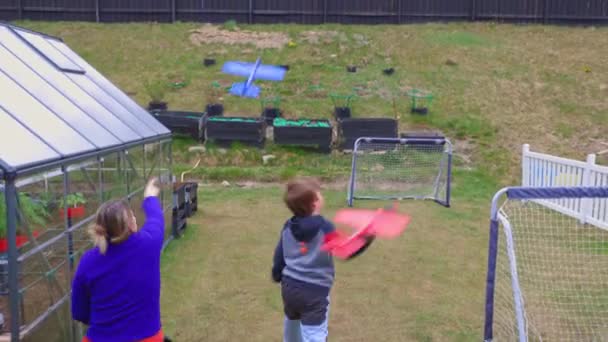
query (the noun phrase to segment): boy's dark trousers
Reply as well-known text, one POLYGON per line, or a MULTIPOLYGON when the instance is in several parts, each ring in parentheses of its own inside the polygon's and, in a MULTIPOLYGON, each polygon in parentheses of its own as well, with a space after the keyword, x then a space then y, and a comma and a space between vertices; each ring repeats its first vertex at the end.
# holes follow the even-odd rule
POLYGON ((281 283, 283 303, 284 303, 285 323, 284 342, 325 342, 327 338, 328 330, 327 331, 329 308, 329 289, 318 285, 310 284, 296 280, 283 276, 281 283))

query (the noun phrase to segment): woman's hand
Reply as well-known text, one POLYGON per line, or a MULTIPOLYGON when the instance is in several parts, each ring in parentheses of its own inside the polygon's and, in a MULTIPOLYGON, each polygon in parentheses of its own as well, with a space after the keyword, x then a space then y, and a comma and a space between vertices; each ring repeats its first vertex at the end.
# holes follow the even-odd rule
POLYGON ((158 179, 155 177, 149 180, 144 190, 144 198, 151 197, 157 197, 160 193, 160 188, 158 183, 158 179))

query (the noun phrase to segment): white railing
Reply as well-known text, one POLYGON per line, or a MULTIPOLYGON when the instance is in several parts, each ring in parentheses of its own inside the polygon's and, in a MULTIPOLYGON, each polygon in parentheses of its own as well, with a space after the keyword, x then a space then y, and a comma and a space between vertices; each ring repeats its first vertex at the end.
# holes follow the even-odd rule
MULTIPOLYGON (((530 146, 526 143, 523 147, 522 162, 522 185, 529 187, 564 187, 571 186, 594 187, 608 187, 608 167, 596 165, 596 156, 592 154, 588 155, 586 162, 568 159, 530 151, 530 146)), ((579 219, 583 223, 589 223, 608 230, 608 199, 603 199, 569 199, 543 200, 538 202, 562 213, 579 219)))

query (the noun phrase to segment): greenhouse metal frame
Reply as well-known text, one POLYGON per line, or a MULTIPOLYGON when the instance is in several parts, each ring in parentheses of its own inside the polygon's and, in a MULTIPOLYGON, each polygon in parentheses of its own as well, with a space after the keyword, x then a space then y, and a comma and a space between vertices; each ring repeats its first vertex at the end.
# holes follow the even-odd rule
POLYGON ((87 231, 99 204, 110 199, 126 199, 130 202, 140 224, 145 219, 140 206, 146 181, 151 177, 159 177, 162 185, 161 198, 165 215, 165 246, 175 236, 170 227, 173 204, 171 132, 74 52, 60 39, 0 22, 0 294, 0 314, 7 323, 0 335, 0 341, 80 341, 82 327, 70 317, 70 291, 72 278, 80 257, 92 246, 87 231))

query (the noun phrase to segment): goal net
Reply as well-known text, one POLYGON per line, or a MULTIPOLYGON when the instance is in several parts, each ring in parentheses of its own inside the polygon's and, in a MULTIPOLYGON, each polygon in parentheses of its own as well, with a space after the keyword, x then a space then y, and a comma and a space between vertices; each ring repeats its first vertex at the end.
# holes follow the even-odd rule
POLYGON ((406 199, 429 199, 447 207, 450 203, 450 192, 452 149, 451 143, 442 136, 424 138, 375 138, 371 137, 359 138, 355 143, 353 154, 351 174, 348 190, 348 205, 352 206, 355 199, 401 200, 406 199))
POLYGON ((484 341, 608 341, 608 187, 536 188, 519 187, 503 189, 493 199, 490 232, 485 314, 484 341), (579 213, 559 209, 554 203, 568 201, 574 203, 579 213), (499 208, 498 204, 506 193, 506 199, 499 208))

